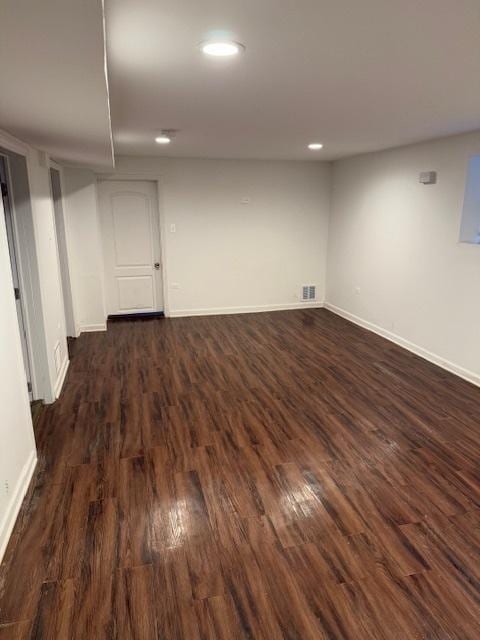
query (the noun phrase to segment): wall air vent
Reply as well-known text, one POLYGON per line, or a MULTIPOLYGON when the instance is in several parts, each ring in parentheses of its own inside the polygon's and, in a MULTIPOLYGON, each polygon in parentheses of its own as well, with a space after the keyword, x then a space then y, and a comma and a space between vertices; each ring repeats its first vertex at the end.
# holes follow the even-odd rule
POLYGON ((302 288, 302 301, 311 301, 316 299, 316 285, 303 285, 302 288))

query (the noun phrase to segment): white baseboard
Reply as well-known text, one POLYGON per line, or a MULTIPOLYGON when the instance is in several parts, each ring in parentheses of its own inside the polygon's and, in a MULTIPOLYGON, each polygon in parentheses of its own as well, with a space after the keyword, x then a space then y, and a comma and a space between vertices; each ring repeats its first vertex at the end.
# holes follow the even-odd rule
POLYGON ((63 363, 58 377, 56 382, 54 391, 56 400, 60 395, 66 376, 69 366, 70 362, 67 356, 63 363))
POLYGON ((80 325, 78 332, 79 336, 81 333, 88 332, 97 332, 106 331, 107 327, 106 322, 103 323, 87 325, 80 325))
POLYGON ((430 362, 458 376, 475 385, 480 387, 480 375, 464 368, 401 337, 381 327, 363 319, 349 312, 330 303, 326 302, 325 308, 338 315, 366 329, 375 333, 400 346, 430 362))
POLYGON ((225 307, 219 308, 192 309, 170 310, 167 317, 185 317, 196 316, 225 315, 240 314, 266 312, 285 310, 301 309, 306 308, 320 308, 324 306, 324 302, 293 302, 295 303, 275 304, 256 306, 225 307))
POLYGON ((2 560, 17 518, 36 466, 37 460, 36 452, 32 451, 21 473, 6 511, 0 523, 0 563, 2 560))

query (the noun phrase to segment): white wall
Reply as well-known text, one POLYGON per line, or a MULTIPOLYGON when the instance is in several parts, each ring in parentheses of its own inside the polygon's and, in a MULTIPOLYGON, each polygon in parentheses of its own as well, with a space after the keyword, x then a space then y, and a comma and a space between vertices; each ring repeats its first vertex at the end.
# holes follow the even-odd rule
POLYGON ((71 286, 77 335, 84 331, 105 330, 106 317, 103 286, 103 264, 99 222, 97 213, 96 178, 92 171, 64 167, 63 175, 64 200, 67 244, 70 260, 71 286))
POLYGON ((318 300, 323 302, 325 294, 326 259, 329 201, 329 167, 323 164, 295 162, 224 161, 202 160, 176 160, 171 163, 164 185, 163 204, 165 215, 170 314, 181 314, 283 307, 302 305, 299 299, 302 285, 312 283, 318 286, 318 300), (176 233, 170 233, 170 224, 176 224, 176 233), (242 198, 249 198, 249 204, 242 204, 242 198))
POLYGON ((47 355, 51 394, 44 399, 49 403, 59 395, 68 365, 68 354, 59 259, 56 241, 55 218, 51 191, 48 161, 36 150, 31 149, 27 159, 36 251, 44 324, 47 355))
POLYGON ((1 351, 0 364, 0 562, 36 462, 36 454, 22 354, 14 297, 12 293, 13 286, 2 202, 0 197, 0 301, 0 347, 1 351), (8 483, 8 492, 5 484, 8 483))
POLYGON ((334 163, 332 206, 329 241, 327 300, 336 310, 361 323, 367 323, 408 347, 480 384, 480 247, 458 242, 468 163, 471 156, 480 153, 480 132, 361 156, 334 163), (438 170, 438 184, 426 186, 418 183, 418 173, 426 170, 438 170))
POLYGON ((314 283, 318 286, 318 301, 324 301, 329 201, 329 166, 325 163, 229 160, 167 159, 119 157, 116 163, 116 176, 160 177, 160 187, 164 248, 163 262, 167 275, 167 295, 170 315, 183 315, 283 308, 305 305, 299 301, 301 284, 314 283), (171 224, 176 225, 176 233, 170 233, 171 224), (249 204, 242 204, 242 198, 249 198, 249 204))

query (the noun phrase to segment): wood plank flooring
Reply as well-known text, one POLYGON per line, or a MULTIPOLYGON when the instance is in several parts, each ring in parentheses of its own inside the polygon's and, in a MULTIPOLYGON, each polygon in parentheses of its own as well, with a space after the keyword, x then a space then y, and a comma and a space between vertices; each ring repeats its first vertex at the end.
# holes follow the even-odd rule
POLYGON ((36 428, 40 461, 0 571, 0 640, 38 639, 291 640, 472 639, 480 638, 480 390, 376 336, 322 309, 266 314, 110 323, 107 333, 83 334, 74 344, 70 369, 61 399, 45 410, 36 428))

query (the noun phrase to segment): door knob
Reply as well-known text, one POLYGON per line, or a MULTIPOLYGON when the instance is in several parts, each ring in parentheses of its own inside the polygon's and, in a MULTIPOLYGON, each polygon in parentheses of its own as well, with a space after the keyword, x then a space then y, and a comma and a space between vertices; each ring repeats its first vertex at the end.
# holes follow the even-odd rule
POLYGON ((161 269, 160 268, 160 262, 155 262, 154 264, 154 268, 157 270, 161 269))

